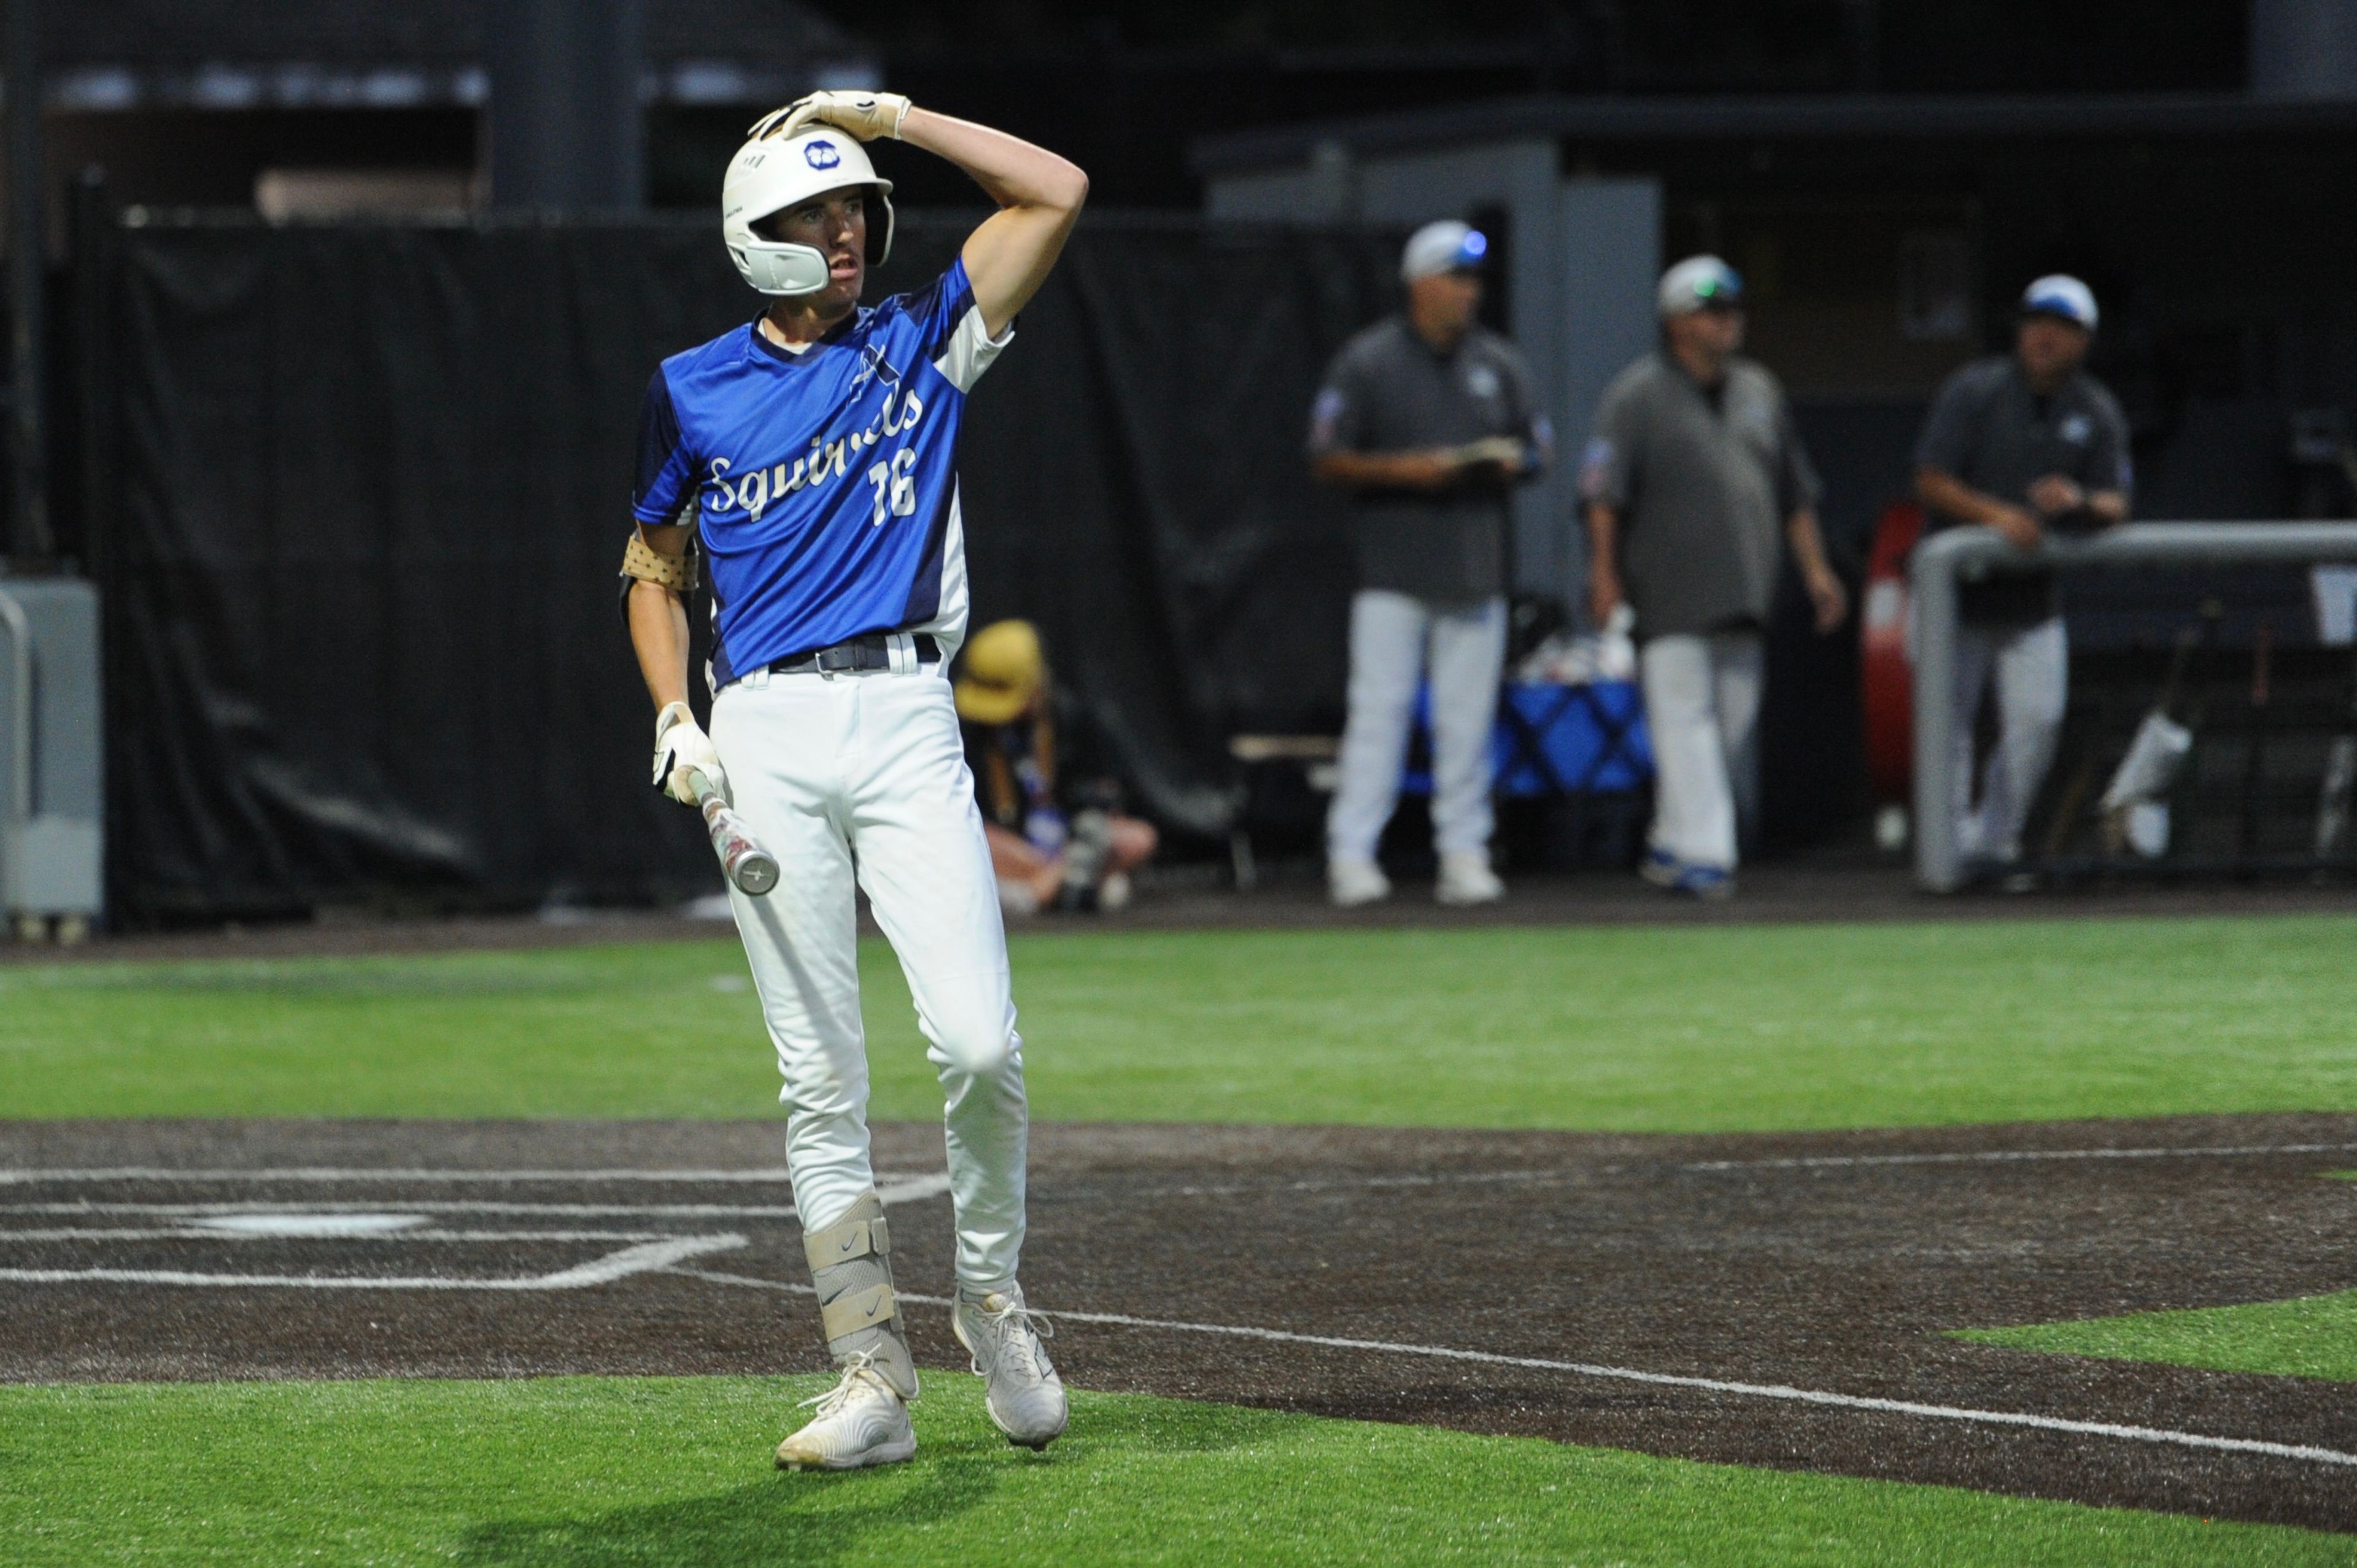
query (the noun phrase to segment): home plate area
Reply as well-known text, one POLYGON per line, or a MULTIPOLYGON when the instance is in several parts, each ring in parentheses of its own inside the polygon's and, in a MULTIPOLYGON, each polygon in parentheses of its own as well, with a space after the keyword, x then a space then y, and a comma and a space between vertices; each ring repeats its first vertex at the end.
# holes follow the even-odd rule
MULTIPOLYGON (((2357 1402, 2337 1383, 2039 1354, 1954 1340, 1944 1330, 2310 1295, 2357 1284, 2357 1184, 2323 1178, 2357 1165, 2357 1117, 2319 1114, 1704 1137, 1376 1129, 1045 1125, 1035 1128, 1027 1293, 1053 1317, 1057 1361, 1071 1384, 1563 1440, 1732 1463, 1943 1483, 2083 1501, 2357 1530, 2357 1402)), ((813 1372, 824 1367, 776 1122, 52 1122, 0 1123, 0 1377, 14 1380, 813 1372)), ((953 1240, 939 1127, 895 1123, 877 1129, 878 1183, 893 1212, 897 1273, 920 1365, 963 1369, 944 1310, 953 1240)))

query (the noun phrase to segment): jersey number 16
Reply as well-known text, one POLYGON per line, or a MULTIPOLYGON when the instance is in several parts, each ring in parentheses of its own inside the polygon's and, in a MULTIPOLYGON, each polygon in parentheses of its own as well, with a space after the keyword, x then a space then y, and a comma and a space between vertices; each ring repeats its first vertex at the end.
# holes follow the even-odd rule
POLYGON ((875 491, 871 525, 880 527, 889 516, 912 516, 916 509, 916 495, 912 471, 916 455, 913 449, 905 447, 895 453, 888 463, 880 461, 871 467, 866 476, 875 491))

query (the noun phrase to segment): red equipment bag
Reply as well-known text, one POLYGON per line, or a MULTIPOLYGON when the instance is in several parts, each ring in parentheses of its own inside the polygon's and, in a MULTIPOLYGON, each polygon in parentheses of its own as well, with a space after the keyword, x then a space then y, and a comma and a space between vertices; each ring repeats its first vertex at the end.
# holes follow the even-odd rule
POLYGON ((1867 756, 1872 787, 1878 802, 1904 804, 1910 800, 1912 779, 1911 664, 1907 644, 1910 601, 1908 559, 1923 529, 1924 515, 1916 502, 1901 499, 1887 504, 1878 521, 1868 561, 1860 626, 1862 697, 1867 756))

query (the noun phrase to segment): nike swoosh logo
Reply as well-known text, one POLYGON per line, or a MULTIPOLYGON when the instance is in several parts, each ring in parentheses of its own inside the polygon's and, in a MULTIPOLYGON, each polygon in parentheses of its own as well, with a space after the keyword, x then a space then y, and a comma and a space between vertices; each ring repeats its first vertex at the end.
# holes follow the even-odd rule
POLYGON ((866 1315, 867 1318, 874 1318, 880 1306, 880 1301, 871 1305, 866 1315))

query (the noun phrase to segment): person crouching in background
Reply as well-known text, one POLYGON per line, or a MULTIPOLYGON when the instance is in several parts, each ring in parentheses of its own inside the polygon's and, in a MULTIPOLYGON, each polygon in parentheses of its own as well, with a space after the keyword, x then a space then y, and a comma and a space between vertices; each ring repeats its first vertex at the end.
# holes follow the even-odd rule
POLYGON ((1125 906, 1131 893, 1129 873, 1154 855, 1158 839, 1153 824, 1118 812, 1119 785, 1088 767, 1077 724, 1066 725, 1066 755, 1060 757, 1055 696, 1038 633, 1029 622, 1012 618, 987 626, 968 640, 954 685, 954 699, 1004 908, 1014 915, 1047 909, 1112 910, 1125 906))

